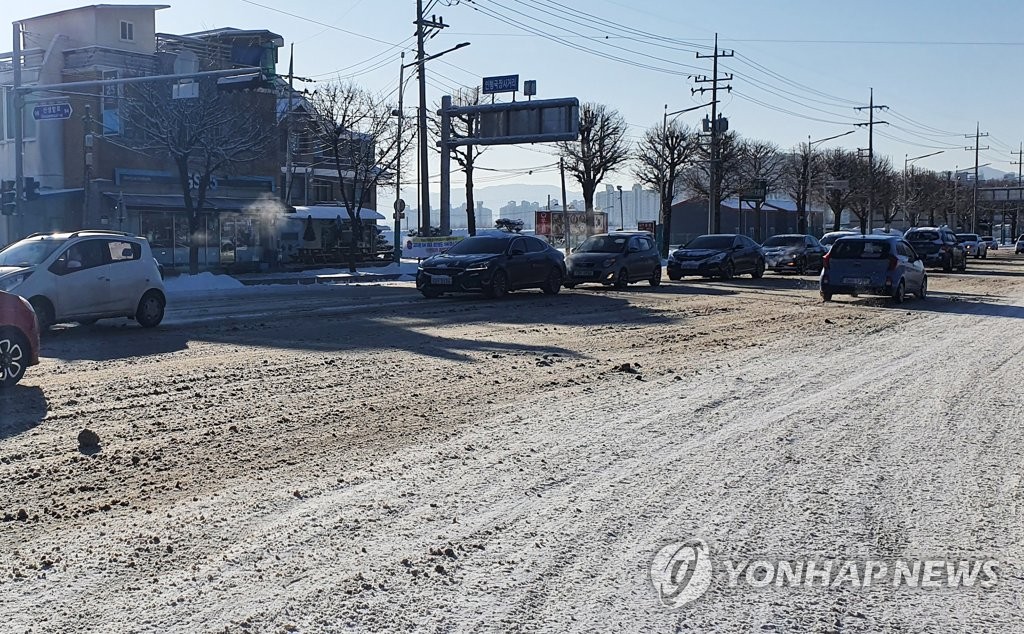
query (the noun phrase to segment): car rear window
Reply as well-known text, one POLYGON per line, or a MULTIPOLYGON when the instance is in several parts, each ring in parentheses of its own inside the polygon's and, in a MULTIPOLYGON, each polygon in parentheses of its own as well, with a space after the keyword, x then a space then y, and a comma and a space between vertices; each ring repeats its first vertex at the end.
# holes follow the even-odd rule
POLYGON ((890 247, 887 242, 877 241, 855 240, 840 240, 834 244, 831 250, 831 257, 837 259, 877 259, 887 257, 890 252, 890 247))
POLYGON ((906 234, 905 239, 912 242, 915 241, 932 241, 939 240, 939 236, 938 232, 928 231, 918 231, 906 234))

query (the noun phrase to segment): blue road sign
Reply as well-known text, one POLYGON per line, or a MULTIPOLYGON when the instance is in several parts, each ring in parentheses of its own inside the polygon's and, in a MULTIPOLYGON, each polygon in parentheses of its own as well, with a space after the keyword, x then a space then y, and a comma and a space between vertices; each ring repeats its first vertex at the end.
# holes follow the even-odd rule
POLYGON ((73 111, 70 103, 64 102, 60 103, 38 104, 33 107, 33 117, 35 121, 46 120, 63 120, 70 119, 73 111))
POLYGON ((483 94, 489 94, 511 92, 518 92, 519 88, 519 75, 508 75, 502 76, 487 77, 483 78, 483 94))

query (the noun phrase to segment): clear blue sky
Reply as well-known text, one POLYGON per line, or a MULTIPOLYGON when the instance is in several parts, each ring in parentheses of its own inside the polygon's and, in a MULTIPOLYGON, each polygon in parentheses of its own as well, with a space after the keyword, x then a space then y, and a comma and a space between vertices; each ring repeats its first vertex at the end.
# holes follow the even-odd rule
MULTIPOLYGON (((440 1, 432 11, 452 26, 429 43, 429 53, 469 40, 472 45, 429 64, 429 102, 434 105, 448 89, 478 83, 480 76, 511 73, 538 80, 540 98, 576 96, 582 100, 604 102, 620 110, 631 125, 630 136, 639 137, 646 126, 660 122, 665 103, 671 111, 702 103, 686 73, 710 73, 710 60, 695 60, 694 50, 709 46, 717 29, 722 47, 736 50, 737 57, 723 61, 722 72, 733 72, 734 95, 725 95, 722 109, 734 129, 745 136, 770 140, 783 147, 848 131, 853 121, 864 119, 852 106, 866 104, 870 86, 875 88, 876 101, 893 109, 878 116, 896 125, 878 127, 876 140, 876 150, 902 168, 903 159, 943 149, 944 153, 917 163, 937 170, 972 164, 973 154, 962 149, 973 142, 961 136, 974 130, 976 121, 991 134, 981 160, 1003 171, 1016 171, 1010 155, 1024 135, 1019 116, 1024 90, 1016 80, 1024 48, 1024 2, 926 0, 839 2, 808 0, 698 2, 687 0, 463 0, 452 7, 440 1), (587 52, 600 52, 673 72, 639 68, 587 52), (525 32, 523 28, 557 35, 583 51, 525 32)), ((158 13, 158 30, 179 33, 219 27, 268 28, 295 44, 297 74, 328 80, 342 76, 375 91, 390 92, 397 84, 399 50, 411 50, 415 4, 414 0, 292 0, 288 2, 229 0, 169 0, 171 7, 158 13)), ((481 164, 498 169, 530 168, 552 163, 551 148, 495 148, 486 153, 481 164)), ((38 0, 25 6, 5 1, 0 9, 0 23, 80 5, 66 0, 38 0)), ((532 175, 480 174, 480 182, 555 184, 558 176, 549 170, 532 175)), ((867 132, 862 129, 836 142, 853 148, 867 146, 867 132)), ((695 126, 704 113, 682 115, 695 126)), ((628 175, 612 178, 612 183, 632 183, 628 175)), ((288 48, 282 50, 282 68, 287 68, 288 48)), ((416 91, 408 90, 407 103, 415 101, 416 91)))

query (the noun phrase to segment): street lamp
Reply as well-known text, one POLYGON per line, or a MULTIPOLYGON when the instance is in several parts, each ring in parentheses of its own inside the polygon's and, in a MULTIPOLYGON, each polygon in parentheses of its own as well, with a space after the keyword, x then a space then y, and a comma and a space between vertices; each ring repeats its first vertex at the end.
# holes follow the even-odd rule
POLYGON ((620 219, 620 225, 619 229, 620 231, 624 230, 624 219, 623 208, 622 191, 622 187, 620 184, 617 188, 619 195, 620 219))
POLYGON ((807 220, 810 204, 811 161, 814 146, 821 143, 849 135, 855 132, 855 130, 850 130, 843 133, 812 141, 810 135, 808 135, 808 149, 803 161, 803 173, 802 194, 804 201, 804 209, 799 220, 800 227, 797 229, 803 233, 807 233, 807 220))
POLYGON ((910 219, 907 212, 908 202, 907 182, 908 170, 908 165, 918 160, 940 154, 944 152, 944 149, 931 153, 911 158, 907 158, 908 154, 905 154, 905 162, 903 176, 903 181, 902 204, 905 220, 910 224, 910 219))
MULTIPOLYGON (((665 229, 666 222, 671 225, 671 191, 672 183, 663 183, 661 188, 659 205, 663 215, 659 248, 663 256, 667 256, 670 237, 665 229), (666 209, 666 188, 669 188, 669 199, 666 209)), ((701 105, 670 112, 668 110, 668 104, 664 105, 662 140, 662 159, 666 164, 669 159, 667 145, 667 125, 670 117, 675 117, 681 114, 710 106, 716 102, 709 102, 701 105)), ((667 175, 668 170, 666 165, 663 165, 663 173, 667 175)))

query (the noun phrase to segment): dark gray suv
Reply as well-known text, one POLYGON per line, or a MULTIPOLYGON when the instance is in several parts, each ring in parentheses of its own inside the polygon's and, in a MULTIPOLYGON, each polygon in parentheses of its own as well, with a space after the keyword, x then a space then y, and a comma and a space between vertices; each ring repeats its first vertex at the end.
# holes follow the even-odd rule
POLYGON ((967 252, 954 233, 946 226, 939 227, 924 227, 912 229, 906 232, 904 239, 909 242, 928 268, 940 268, 946 272, 950 272, 955 268, 960 271, 966 270, 967 262, 967 252))
POLYGON ((578 284, 590 282, 624 288, 633 282, 648 281, 651 286, 660 286, 662 274, 662 262, 653 237, 647 232, 620 231, 591 236, 573 251, 566 260, 567 275, 565 286, 570 289, 578 284))

